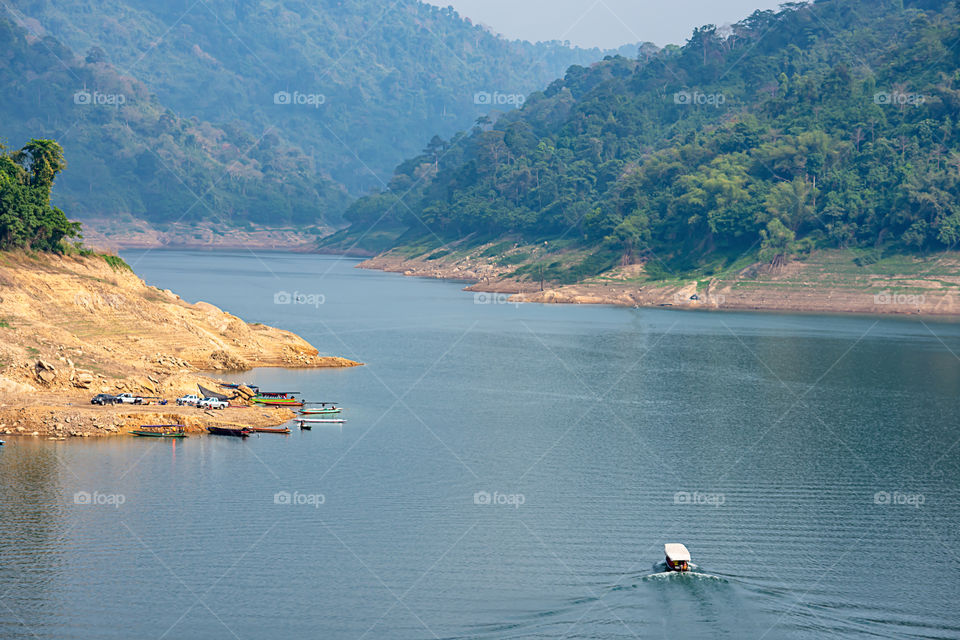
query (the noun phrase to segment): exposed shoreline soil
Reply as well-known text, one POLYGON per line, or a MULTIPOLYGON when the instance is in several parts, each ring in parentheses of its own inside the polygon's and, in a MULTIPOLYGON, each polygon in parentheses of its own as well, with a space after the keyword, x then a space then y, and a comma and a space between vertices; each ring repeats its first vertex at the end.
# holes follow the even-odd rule
POLYGON ((102 256, 74 257, 4 252, 0 253, 0 434, 53 437, 107 435, 148 423, 184 423, 193 431, 208 425, 237 425, 264 426, 280 424, 294 416, 290 409, 232 408, 216 412, 176 406, 173 401, 183 394, 198 393, 197 384, 216 390, 217 381, 199 372, 248 370, 255 367, 330 368, 353 367, 362 363, 323 353, 293 333, 259 324, 250 324, 205 302, 189 304, 170 291, 148 286, 119 260, 109 261, 102 256), (125 393, 167 399, 168 405, 121 405, 101 407, 88 404, 95 393, 125 393))
POLYGON ((853 266, 848 254, 838 251, 818 253, 803 261, 796 261, 779 270, 769 270, 756 264, 736 274, 700 280, 659 282, 645 279, 643 265, 628 265, 580 283, 563 285, 514 278, 509 275, 516 268, 499 266, 495 260, 460 256, 429 259, 429 255, 412 258, 391 251, 366 260, 357 267, 418 277, 465 281, 467 291, 504 295, 477 295, 477 303, 489 304, 523 302, 570 304, 600 304, 641 307, 782 312, 954 316, 960 315, 960 255, 944 255, 934 260, 906 262, 901 270, 861 268, 853 266))

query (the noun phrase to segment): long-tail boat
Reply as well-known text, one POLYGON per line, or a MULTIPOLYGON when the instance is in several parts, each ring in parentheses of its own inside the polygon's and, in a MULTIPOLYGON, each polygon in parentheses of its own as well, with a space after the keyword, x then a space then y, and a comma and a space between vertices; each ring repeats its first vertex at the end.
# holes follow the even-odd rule
POLYGON ((329 406, 331 407, 303 408, 298 412, 302 415, 335 415, 341 413, 341 409, 334 406, 329 406))
POLYGON ((302 407, 305 403, 294 396, 300 392, 261 392, 251 400, 255 403, 268 406, 302 407))
POLYGON ((215 398, 220 400, 227 401, 231 400, 236 394, 234 396, 230 396, 225 394, 221 394, 209 389, 202 386, 198 384, 198 388, 201 394, 201 397, 210 398, 215 398))
POLYGON ((250 428, 245 427, 239 428, 210 426, 206 428, 208 432, 215 435, 221 435, 245 438, 250 436, 253 432, 250 428))
POLYGON ((250 384, 238 383, 218 383, 221 387, 229 389, 238 389, 244 386, 254 391, 258 391, 259 387, 255 385, 250 384))
POLYGON ((346 420, 341 418, 332 419, 302 418, 296 418, 295 420, 301 424, 315 424, 319 423, 336 424, 341 424, 346 422, 346 420))
POLYGON ((185 425, 177 424, 169 424, 167 425, 143 425, 138 429, 130 432, 133 436, 150 437, 184 438, 189 436, 185 432, 185 425))
POLYGON ((291 430, 285 427, 251 427, 252 431, 257 432, 267 433, 290 434, 291 430))

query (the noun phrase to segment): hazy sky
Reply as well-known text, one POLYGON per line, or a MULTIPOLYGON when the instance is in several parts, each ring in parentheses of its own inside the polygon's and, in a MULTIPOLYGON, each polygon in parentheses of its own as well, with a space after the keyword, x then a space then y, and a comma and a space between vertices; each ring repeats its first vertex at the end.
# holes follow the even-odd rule
POLYGON ((452 5, 461 15, 483 24, 510 39, 519 38, 532 41, 549 40, 568 40, 577 46, 614 48, 623 44, 641 41, 651 41, 661 46, 670 43, 683 44, 694 28, 709 23, 720 25, 737 21, 758 9, 776 9, 782 0, 510 0, 426 0, 432 4, 445 7, 452 5))

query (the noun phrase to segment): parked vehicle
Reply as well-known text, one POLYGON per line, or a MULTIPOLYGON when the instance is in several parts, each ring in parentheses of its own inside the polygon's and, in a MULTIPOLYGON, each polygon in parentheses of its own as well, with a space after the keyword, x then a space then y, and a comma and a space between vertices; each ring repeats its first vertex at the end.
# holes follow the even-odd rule
POLYGON ((177 399, 177 405, 185 406, 197 406, 202 399, 200 396, 191 394, 183 396, 177 399))
POLYGON ((139 396, 135 396, 130 393, 123 393, 116 396, 116 402, 126 404, 143 404, 143 398, 139 396))
POLYGON ((218 410, 226 409, 229 405, 229 402, 217 398, 207 397, 200 400, 197 404, 198 408, 218 410))
POLYGON ((100 393, 102 394, 98 394, 91 399, 91 404, 103 406, 109 404, 111 405, 119 403, 115 395, 100 393))

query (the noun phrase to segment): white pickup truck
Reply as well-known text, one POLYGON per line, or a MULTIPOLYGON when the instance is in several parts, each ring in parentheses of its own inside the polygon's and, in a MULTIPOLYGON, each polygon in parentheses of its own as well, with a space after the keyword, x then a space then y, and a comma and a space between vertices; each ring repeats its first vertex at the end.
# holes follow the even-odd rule
POLYGON ((115 402, 127 404, 143 404, 143 398, 139 396, 135 396, 130 393, 123 393, 115 396, 115 402))
POLYGON ((181 406, 185 405, 192 406, 197 406, 204 399, 197 395, 186 395, 177 399, 176 403, 181 406))
POLYGON ((209 409, 218 409, 222 410, 228 408, 229 403, 226 401, 211 397, 207 397, 200 400, 197 404, 198 408, 209 409))

